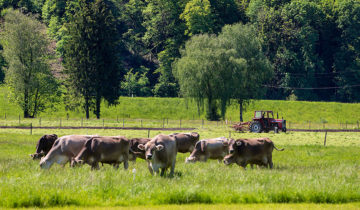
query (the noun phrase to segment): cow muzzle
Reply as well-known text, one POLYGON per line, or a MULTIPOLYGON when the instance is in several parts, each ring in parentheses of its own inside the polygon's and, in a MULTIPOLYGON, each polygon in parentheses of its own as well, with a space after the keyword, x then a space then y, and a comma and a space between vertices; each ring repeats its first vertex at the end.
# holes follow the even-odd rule
POLYGON ((149 160, 153 159, 152 158, 152 155, 146 155, 146 159, 149 160))

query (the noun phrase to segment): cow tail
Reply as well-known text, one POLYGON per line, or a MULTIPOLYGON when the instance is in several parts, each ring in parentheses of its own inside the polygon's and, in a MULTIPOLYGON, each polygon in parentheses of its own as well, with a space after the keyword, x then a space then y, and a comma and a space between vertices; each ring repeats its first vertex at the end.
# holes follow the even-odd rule
POLYGON ((273 143, 274 148, 279 151, 284 151, 284 147, 283 149, 280 149, 276 148, 274 144, 273 143))

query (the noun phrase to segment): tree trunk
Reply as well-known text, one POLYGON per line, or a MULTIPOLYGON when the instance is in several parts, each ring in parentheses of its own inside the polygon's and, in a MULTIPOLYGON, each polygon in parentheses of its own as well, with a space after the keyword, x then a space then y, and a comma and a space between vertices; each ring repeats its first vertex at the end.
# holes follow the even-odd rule
POLYGON ((240 113, 240 122, 243 122, 243 101, 241 101, 243 100, 239 101, 240 113))
POLYGON ((29 99, 28 92, 29 91, 25 90, 24 95, 24 118, 28 118, 29 116, 29 99))
POLYGON ((98 96, 97 95, 96 102, 95 112, 97 119, 100 119, 100 110, 101 102, 101 98, 102 97, 98 96))
POLYGON ((87 98, 85 98, 85 105, 86 119, 89 119, 89 99, 87 98))

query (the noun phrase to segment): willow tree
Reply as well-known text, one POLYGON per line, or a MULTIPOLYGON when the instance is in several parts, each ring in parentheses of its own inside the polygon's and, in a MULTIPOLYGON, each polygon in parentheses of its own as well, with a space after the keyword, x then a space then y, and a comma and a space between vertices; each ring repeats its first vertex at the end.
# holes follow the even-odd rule
MULTIPOLYGON (((184 50, 181 51, 181 58, 174 63, 174 76, 178 79, 182 95, 196 100, 197 104, 203 106, 206 102, 207 119, 212 120, 216 120, 220 117, 217 113, 218 108, 217 104, 220 99, 227 99, 230 97, 222 97, 230 95, 226 93, 228 91, 226 78, 230 76, 223 65, 224 61, 228 57, 230 52, 226 52, 221 46, 219 41, 216 36, 204 34, 202 35, 193 36, 190 40, 186 42, 184 50)), ((222 112, 222 116, 224 117, 224 112, 222 112)))
POLYGON ((250 25, 244 25, 240 23, 238 24, 225 26, 219 36, 220 41, 225 49, 234 51, 229 60, 236 63, 228 71, 232 71, 231 78, 230 80, 232 93, 231 98, 236 99, 239 105, 240 115, 240 121, 243 121, 242 113, 244 109, 249 102, 250 99, 259 99, 264 94, 266 89, 263 86, 266 82, 272 78, 273 71, 270 63, 262 51, 261 42, 256 33, 254 28, 250 25))
POLYGON ((34 117, 54 102, 57 98, 56 94, 58 85, 50 70, 48 62, 49 54, 49 41, 46 35, 46 27, 30 15, 25 15, 16 10, 10 9, 6 11, 4 27, 1 38, 3 46, 3 54, 8 66, 5 72, 5 81, 10 90, 10 95, 12 100, 19 104, 23 111, 25 118, 30 117, 34 117))
POLYGON ((181 58, 174 63, 174 74, 179 82, 181 92, 183 96, 194 99, 201 105, 206 101, 207 105, 207 118, 215 121, 218 117, 217 113, 218 105, 220 105, 222 119, 225 117, 226 109, 232 99, 237 99, 240 105, 240 117, 242 114, 243 105, 250 99, 257 99, 263 89, 262 84, 267 78, 270 79, 272 70, 271 66, 261 50, 260 42, 251 26, 239 24, 231 26, 226 26, 219 36, 205 34, 192 37, 185 45, 184 49, 181 53, 181 58))

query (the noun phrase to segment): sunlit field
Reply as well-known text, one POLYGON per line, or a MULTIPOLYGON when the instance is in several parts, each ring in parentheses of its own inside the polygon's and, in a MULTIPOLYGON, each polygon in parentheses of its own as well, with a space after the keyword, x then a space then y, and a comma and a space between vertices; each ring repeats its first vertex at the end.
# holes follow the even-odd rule
MULTIPOLYGON (((184 160, 189 154, 178 154, 174 178, 151 176, 147 168, 145 161, 138 159, 136 163, 130 162, 129 169, 125 171, 122 166, 117 170, 106 164, 97 171, 91 171, 87 164, 79 168, 62 167, 55 164, 49 171, 41 170, 38 163, 30 158, 29 154, 34 153, 37 140, 45 133, 55 133, 60 136, 70 134, 124 135, 130 138, 135 137, 147 137, 148 131, 90 129, 78 130, 49 130, 35 129, 32 136, 27 130, 6 129, 0 131, 0 207, 55 207, 65 206, 100 207, 123 206, 150 206, 181 204, 218 204, 224 205, 235 204, 240 206, 261 203, 260 208, 268 203, 275 203, 279 204, 288 203, 309 203, 310 207, 321 209, 321 206, 311 206, 310 203, 325 204, 342 204, 360 202, 360 135, 356 133, 328 133, 326 147, 323 146, 324 133, 309 133, 295 132, 275 134, 271 133, 266 134, 234 133, 230 134, 232 138, 247 137, 270 137, 278 148, 286 148, 283 152, 273 151, 274 170, 249 167, 245 170, 236 165, 226 166, 222 163, 212 160, 205 163, 185 164, 184 160)), ((213 126, 208 128, 198 129, 201 139, 222 136, 229 136, 228 129, 213 126)), ((172 132, 150 131, 150 137, 160 133, 170 133, 172 132)), ((357 204, 347 204, 348 208, 359 208, 357 204)), ((197 208, 196 205, 190 205, 189 208, 197 208)), ((272 208, 282 208, 278 206, 272 208)))

